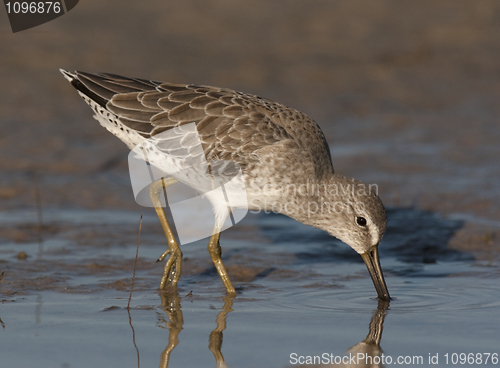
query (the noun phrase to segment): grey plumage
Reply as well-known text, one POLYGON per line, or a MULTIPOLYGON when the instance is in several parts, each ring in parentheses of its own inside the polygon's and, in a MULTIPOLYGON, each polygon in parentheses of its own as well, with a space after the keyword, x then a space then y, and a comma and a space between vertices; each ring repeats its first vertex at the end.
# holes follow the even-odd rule
POLYGON ((321 130, 314 121, 305 114, 272 101, 257 96, 217 87, 163 83, 133 78, 128 78, 105 73, 95 74, 80 72, 71 73, 65 72, 73 81, 73 85, 83 93, 90 92, 89 97, 98 96, 94 101, 115 115, 122 124, 145 138, 152 137, 175 126, 196 122, 207 159, 215 158, 235 161, 243 168, 249 164, 249 158, 260 148, 282 142, 284 146, 295 148, 315 163, 319 176, 332 172, 331 158, 326 140, 321 130))

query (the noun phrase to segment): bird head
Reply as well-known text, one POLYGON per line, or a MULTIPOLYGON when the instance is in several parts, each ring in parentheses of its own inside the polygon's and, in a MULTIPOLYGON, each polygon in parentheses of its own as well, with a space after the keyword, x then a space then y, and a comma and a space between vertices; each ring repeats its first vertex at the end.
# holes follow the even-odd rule
POLYGON ((380 299, 385 300, 390 300, 390 298, 381 268, 378 251, 378 246, 384 234, 387 222, 385 209, 377 193, 377 185, 367 185, 357 180, 335 174, 325 188, 324 195, 319 191, 315 195, 319 211, 309 220, 309 224, 325 230, 351 247, 362 257, 367 267, 380 299))

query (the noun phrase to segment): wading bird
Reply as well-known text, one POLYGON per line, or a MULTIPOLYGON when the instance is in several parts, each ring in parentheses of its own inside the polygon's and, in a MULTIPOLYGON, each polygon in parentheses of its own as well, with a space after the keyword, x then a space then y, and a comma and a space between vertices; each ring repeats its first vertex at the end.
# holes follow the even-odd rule
MULTIPOLYGON (((386 215, 384 207, 377 194, 367 190, 368 186, 354 179, 341 176, 334 171, 327 141, 319 126, 305 114, 264 98, 223 88, 158 82, 103 73, 94 74, 61 70, 62 74, 76 89, 93 111, 100 124, 120 139, 131 149, 164 132, 194 123, 207 161, 224 160, 237 163, 242 172, 241 179, 246 190, 245 205, 252 210, 276 210, 303 223, 324 230, 352 247, 364 260, 380 299, 386 300, 390 298, 380 265, 378 246, 386 227, 386 215), (288 191, 271 189, 293 186, 299 187, 307 184, 316 188, 337 188, 337 190, 288 191)), ((175 176, 153 183, 150 188, 150 195, 168 241, 168 249, 158 260, 162 260, 169 255, 159 288, 176 287, 180 275, 182 254, 165 215, 159 197, 164 187, 180 181, 196 189, 197 182, 175 176)), ((215 215, 215 226, 207 248, 229 295, 235 291, 221 260, 220 232, 227 213, 226 203, 211 199, 215 215)))

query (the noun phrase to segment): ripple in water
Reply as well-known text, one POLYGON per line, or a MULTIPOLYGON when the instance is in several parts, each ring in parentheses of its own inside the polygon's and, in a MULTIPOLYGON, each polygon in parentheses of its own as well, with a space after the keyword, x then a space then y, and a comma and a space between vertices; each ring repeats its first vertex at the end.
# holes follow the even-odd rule
MULTIPOLYGON (((392 313, 424 313, 430 310, 448 312, 454 310, 464 310, 498 308, 500 304, 498 297, 500 293, 500 285, 497 280, 492 280, 470 277, 468 278, 437 278, 432 280, 426 279, 424 283, 411 282, 389 283, 389 288, 392 298, 389 308, 392 313)), ((330 311, 336 312, 365 313, 377 308, 378 301, 374 288, 366 286, 366 279, 361 282, 350 282, 343 288, 328 288, 318 289, 301 288, 282 292, 271 302, 273 306, 280 309, 330 311)))

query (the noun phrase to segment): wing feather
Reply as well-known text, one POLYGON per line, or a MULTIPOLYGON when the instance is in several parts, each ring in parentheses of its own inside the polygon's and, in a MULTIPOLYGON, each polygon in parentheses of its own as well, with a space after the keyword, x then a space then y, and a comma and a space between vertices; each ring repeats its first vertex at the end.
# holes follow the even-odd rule
POLYGON ((320 127, 305 114, 267 99, 226 89, 214 87, 157 82, 134 78, 129 78, 107 73, 95 74, 80 72, 71 73, 63 71, 64 76, 81 92, 116 116, 124 125, 145 137, 153 137, 165 131, 193 122, 197 124, 197 128, 207 160, 229 158, 243 167, 253 160, 258 160, 258 151, 278 143, 293 147, 319 162, 326 159, 331 162, 328 145, 320 127))

